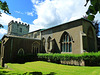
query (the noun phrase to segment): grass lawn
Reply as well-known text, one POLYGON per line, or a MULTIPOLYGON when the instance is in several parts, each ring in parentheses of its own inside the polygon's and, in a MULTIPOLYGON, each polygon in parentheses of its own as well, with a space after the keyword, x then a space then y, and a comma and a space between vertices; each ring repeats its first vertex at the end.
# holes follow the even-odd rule
POLYGON ((5 69, 1 67, 0 68, 0 75, 4 75, 4 73, 7 73, 11 71, 9 69, 5 69))
POLYGON ((10 67, 8 68, 14 72, 22 73, 29 72, 41 72, 42 74, 55 75, 88 75, 86 74, 91 75, 100 75, 100 67, 91 67, 77 66, 71 66, 58 64, 52 63, 41 61, 37 61, 33 62, 28 62, 24 64, 17 64, 13 63, 15 64, 10 63, 6 64, 10 67))

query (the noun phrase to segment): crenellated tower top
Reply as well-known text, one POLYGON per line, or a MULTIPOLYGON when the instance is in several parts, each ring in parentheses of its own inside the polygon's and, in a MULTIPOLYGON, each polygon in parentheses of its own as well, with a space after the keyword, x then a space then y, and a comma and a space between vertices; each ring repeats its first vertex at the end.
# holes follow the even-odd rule
POLYGON ((8 33, 6 34, 11 35, 15 35, 20 36, 28 33, 29 31, 29 24, 18 22, 13 20, 9 22, 8 25, 8 33))
POLYGON ((29 24, 18 22, 13 20, 9 22, 8 25, 11 25, 13 23, 17 23, 15 24, 22 25, 29 26, 29 24))

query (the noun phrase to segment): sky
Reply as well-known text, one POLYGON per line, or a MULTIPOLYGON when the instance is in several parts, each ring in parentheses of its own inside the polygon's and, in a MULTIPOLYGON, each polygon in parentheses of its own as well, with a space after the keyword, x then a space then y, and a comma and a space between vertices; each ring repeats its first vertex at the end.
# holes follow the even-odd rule
MULTIPOLYGON (((86 2, 85 1, 87 0, 3 0, 1 1, 6 1, 8 5, 9 9, 9 10, 11 14, 6 14, 2 12, 2 17, 0 17, 0 23, 5 27, 0 29, 0 40, 4 34, 7 34, 8 24, 11 20, 12 20, 25 23, 30 24, 30 27, 29 32, 31 32, 35 30, 41 29, 45 29, 51 27, 64 23, 75 20, 81 18, 85 15, 86 15, 86 12, 90 3, 88 3, 88 5, 86 7, 84 6, 86 2)), ((100 23, 100 14, 97 14, 95 20, 98 20, 100 23)))

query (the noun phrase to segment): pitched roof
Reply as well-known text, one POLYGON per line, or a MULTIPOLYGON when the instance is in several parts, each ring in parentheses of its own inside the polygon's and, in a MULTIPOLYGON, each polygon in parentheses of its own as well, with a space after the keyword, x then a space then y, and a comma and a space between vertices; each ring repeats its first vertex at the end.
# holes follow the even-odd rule
POLYGON ((30 37, 31 38, 27 37, 20 36, 10 35, 4 35, 1 40, 2 40, 6 37, 10 38, 14 38, 25 39, 36 40, 41 40, 39 39, 38 39, 30 37))
POLYGON ((83 18, 79 18, 81 19, 78 19, 65 23, 52 27, 48 28, 44 30, 41 31, 45 31, 51 29, 62 26, 63 25, 71 23, 76 21, 83 20, 84 20, 92 24, 94 28, 95 28, 93 24, 90 20, 83 18))

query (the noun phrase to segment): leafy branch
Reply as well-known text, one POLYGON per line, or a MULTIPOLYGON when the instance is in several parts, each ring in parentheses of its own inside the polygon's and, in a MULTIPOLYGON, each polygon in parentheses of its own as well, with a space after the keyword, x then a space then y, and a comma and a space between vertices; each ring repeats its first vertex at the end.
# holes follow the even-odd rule
MULTIPOLYGON (((1 10, 3 10, 3 12, 7 14, 11 14, 9 11, 8 5, 7 5, 6 1, 3 2, 0 0, 0 10, 1 8, 0 13, 0 17, 2 13, 1 14, 1 10)), ((0 24, 0 28, 3 28, 3 26, 4 25, 0 24)))
POLYGON ((88 15, 88 19, 92 21, 94 20, 95 16, 99 11, 100 14, 100 0, 90 0, 86 0, 86 4, 83 6, 87 6, 88 2, 90 1, 90 5, 86 13, 88 15))

